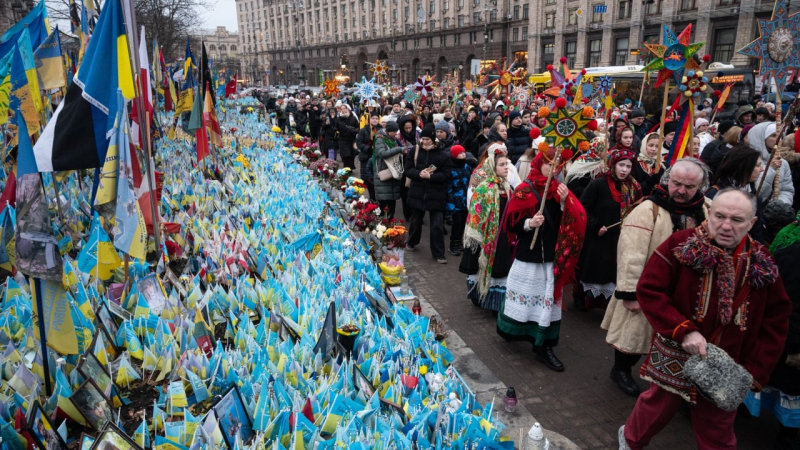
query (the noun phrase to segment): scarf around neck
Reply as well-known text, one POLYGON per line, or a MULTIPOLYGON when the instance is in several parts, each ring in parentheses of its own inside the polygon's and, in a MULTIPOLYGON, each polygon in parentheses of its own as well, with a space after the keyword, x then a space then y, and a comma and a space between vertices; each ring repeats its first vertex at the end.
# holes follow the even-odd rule
POLYGON ((669 195, 668 189, 663 184, 656 185, 648 199, 657 205, 665 209, 669 212, 673 222, 673 232, 684 229, 684 225, 680 222, 680 217, 685 215, 693 218, 698 225, 705 220, 705 215, 703 207, 705 203, 705 197, 703 193, 698 190, 694 197, 687 203, 683 204, 676 203, 669 195))
POLYGON ((637 201, 643 196, 641 187, 637 181, 629 174, 624 180, 620 180, 613 171, 603 174, 607 180, 608 186, 611 192, 613 200, 620 204, 620 220, 624 219, 637 201))

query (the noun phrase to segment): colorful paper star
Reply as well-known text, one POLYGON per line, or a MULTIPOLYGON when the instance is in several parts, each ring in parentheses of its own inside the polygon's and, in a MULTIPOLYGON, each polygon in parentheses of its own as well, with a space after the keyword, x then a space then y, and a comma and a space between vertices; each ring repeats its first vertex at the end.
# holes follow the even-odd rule
POLYGON ((571 112, 565 108, 554 108, 547 117, 548 126, 543 130, 543 134, 548 144, 554 147, 571 148, 578 152, 580 141, 589 141, 583 131, 587 130, 587 125, 594 119, 585 117, 583 108, 579 108, 573 112, 571 112))
POLYGON ((427 76, 420 76, 417 81, 414 85, 414 90, 420 93, 421 97, 426 98, 432 93, 432 78, 427 76))
POLYGON ((506 68, 506 61, 504 57, 501 66, 494 62, 491 67, 487 68, 483 81, 490 92, 496 95, 503 93, 509 93, 512 85, 519 84, 524 80, 525 70, 522 68, 516 68, 516 61, 506 68))
POLYGON ((362 83, 355 83, 356 89, 354 94, 364 99, 370 99, 379 97, 378 92, 379 86, 375 83, 375 79, 366 80, 366 78, 362 77, 362 83))
POLYGON ((774 77, 778 90, 782 91, 790 76, 793 69, 800 67, 800 59, 798 55, 800 43, 800 14, 796 13, 789 16, 785 0, 776 0, 771 20, 758 19, 760 36, 737 52, 761 60, 760 75, 770 74, 774 77))
POLYGON ((657 44, 643 43, 654 56, 653 60, 644 67, 642 71, 658 71, 658 78, 654 87, 659 87, 672 76, 679 83, 685 70, 698 70, 699 64, 693 57, 705 43, 690 43, 692 25, 690 23, 677 37, 668 26, 664 25, 664 44, 657 44))
POLYGON ((324 94, 327 96, 334 96, 338 95, 339 91, 338 85, 338 81, 334 79, 324 80, 324 94))

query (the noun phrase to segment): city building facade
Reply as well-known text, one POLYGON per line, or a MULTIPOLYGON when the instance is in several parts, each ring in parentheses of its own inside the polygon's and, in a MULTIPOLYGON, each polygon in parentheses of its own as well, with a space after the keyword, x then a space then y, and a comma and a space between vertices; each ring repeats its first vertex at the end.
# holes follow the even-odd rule
POLYGON ((688 25, 692 25, 692 42, 705 42, 706 46, 700 50, 700 54, 709 54, 714 62, 745 68, 756 66, 758 61, 735 52, 756 38, 758 33, 757 18, 770 18, 775 0, 538 0, 530 3, 534 11, 529 27, 529 70, 538 73, 564 56, 572 68, 619 66, 643 64, 648 54, 642 42, 659 43, 666 23, 677 35, 688 25))
POLYGON ((216 29, 203 30, 198 34, 191 36, 195 41, 202 41, 205 43, 209 59, 214 61, 214 70, 229 70, 233 72, 239 71, 243 73, 241 65, 240 52, 241 46, 239 36, 236 31, 229 31, 223 26, 217 26, 216 29))
POLYGON ((472 60, 518 60, 524 65, 527 60, 529 14, 533 5, 522 0, 236 0, 243 66, 252 67, 259 84, 318 85, 324 80, 336 77, 343 81, 359 81, 362 76, 371 77, 368 64, 380 60, 386 60, 392 81, 399 84, 413 83, 418 76, 425 74, 436 75, 438 81, 450 75, 460 80, 468 79, 479 72, 472 66, 472 60))
POLYGON ((744 68, 757 67, 757 61, 735 53, 758 35, 757 19, 770 17, 775 0, 371 0, 236 0, 239 31, 238 35, 242 70, 255 84, 320 85, 323 80, 333 78, 352 82, 371 76, 368 63, 385 60, 390 69, 391 79, 398 84, 412 84, 422 74, 436 75, 438 81, 450 75, 461 81, 473 78, 479 70, 472 64, 475 59, 486 62, 516 61, 530 73, 540 73, 564 55, 572 68, 636 65, 645 63, 648 54, 641 42, 660 42, 664 23, 677 33, 692 24, 692 42, 706 42, 700 53, 711 55, 712 61, 744 68))
POLYGON ((34 6, 33 0, 0 0, 0 36, 2 36, 9 28, 15 24, 31 11, 34 6))

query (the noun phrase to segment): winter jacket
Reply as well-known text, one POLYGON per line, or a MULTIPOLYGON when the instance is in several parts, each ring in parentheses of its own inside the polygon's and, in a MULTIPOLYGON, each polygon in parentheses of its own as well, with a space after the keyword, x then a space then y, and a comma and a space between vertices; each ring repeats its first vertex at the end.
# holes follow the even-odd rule
POLYGON ((511 127, 507 128, 507 138, 505 144, 508 151, 508 156, 512 164, 515 164, 524 153, 526 149, 530 147, 531 143, 530 136, 521 126, 517 128, 511 127))
POLYGON ((322 123, 321 132, 323 139, 325 149, 337 148, 338 145, 336 135, 336 125, 337 117, 331 117, 326 113, 322 118, 322 123))
POLYGON ((276 104, 275 110, 276 112, 276 118, 280 120, 284 120, 287 119, 286 106, 285 102, 279 105, 276 104))
POLYGON ((451 179, 448 188, 448 192, 447 211, 451 213, 458 211, 467 211, 467 201, 466 196, 470 178, 473 170, 467 160, 463 159, 462 160, 451 158, 453 165, 451 172, 451 179))
MULTIPOLYGON (((379 129, 375 135, 373 140, 374 144, 373 146, 374 152, 371 165, 375 174, 388 168, 384 160, 388 158, 403 152, 404 148, 398 144, 395 139, 391 138, 384 129, 379 129), (394 146, 390 147, 385 140, 394 142, 394 146)), ((396 179, 392 178, 382 182, 377 175, 374 176, 375 196, 376 200, 381 201, 387 201, 396 200, 401 197, 401 191, 404 185, 403 179, 396 179)), ((361 153, 358 157, 361 158, 361 153)))
POLYGON ((298 107, 296 103, 297 102, 287 102, 285 108, 285 113, 287 116, 287 118, 290 113, 295 115, 297 115, 298 107))
POLYGON ((276 109, 276 100, 275 98, 270 96, 266 101, 265 106, 266 110, 268 111, 272 111, 276 109))
POLYGON ((358 158, 361 164, 360 165, 362 171, 361 176, 366 179, 372 180, 374 176, 373 168, 370 162, 373 155, 373 140, 374 134, 381 130, 380 125, 376 126, 374 132, 369 124, 360 130, 356 138, 356 143, 359 151, 358 158))
MULTIPOLYGON (((789 205, 793 204, 795 192, 790 165, 788 161, 782 160, 779 179, 779 193, 777 199, 789 205)), ((766 148, 764 135, 771 122, 763 122, 753 127, 748 134, 748 141, 751 147, 758 151, 761 155, 763 163, 766 165, 770 155, 770 151, 766 148)), ((772 167, 768 167, 762 174, 756 184, 760 183, 761 178, 764 178, 764 185, 759 196, 761 200, 768 200, 772 198, 773 192, 773 183, 777 172, 772 167)))
POLYGON ((467 152, 477 155, 480 148, 477 138, 481 131, 481 122, 476 118, 470 122, 463 121, 461 127, 458 137, 461 144, 467 152))
POLYGON ((743 105, 736 110, 735 116, 735 120, 737 125, 743 127, 744 125, 741 121, 740 119, 742 115, 749 113, 753 113, 754 111, 753 107, 749 105, 743 105))
POLYGON ((319 129, 322 124, 322 113, 325 109, 319 105, 315 106, 318 108, 315 112, 313 103, 311 109, 307 111, 309 119, 309 127, 313 129, 319 129))
POLYGON ((438 146, 426 151, 420 145, 406 155, 405 166, 405 175, 412 180, 408 193, 408 203, 411 207, 425 211, 445 211, 447 206, 447 190, 450 180, 452 168, 452 158, 449 152, 438 146), (430 179, 424 179, 420 177, 420 172, 432 165, 436 166, 436 170, 431 175, 430 179), (418 157, 415 152, 419 153, 418 157))
MULTIPOLYGON (((672 218, 667 210, 656 206, 651 200, 645 200, 627 215, 621 227, 617 248, 616 291, 607 307, 605 315, 601 324, 602 329, 608 330, 606 342, 625 353, 638 354, 647 354, 650 349, 652 328, 641 313, 628 311, 623 305, 622 300, 637 301, 636 287, 646 263, 657 247, 669 238, 673 231, 672 218), (653 207, 657 208, 657 215, 654 222, 653 207)), ((707 217, 711 201, 706 198, 704 210, 707 217)))
POLYGON ((339 133, 339 141, 351 143, 354 142, 359 131, 359 120, 352 112, 346 117, 339 115, 336 121, 336 128, 339 133))

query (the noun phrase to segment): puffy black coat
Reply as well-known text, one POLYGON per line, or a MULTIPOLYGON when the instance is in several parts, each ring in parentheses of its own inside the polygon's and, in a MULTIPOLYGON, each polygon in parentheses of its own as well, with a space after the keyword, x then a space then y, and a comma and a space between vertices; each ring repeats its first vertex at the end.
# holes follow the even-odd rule
POLYGON ((322 124, 322 117, 321 115, 324 108, 316 104, 316 110, 314 110, 315 106, 312 105, 311 109, 307 111, 308 116, 309 120, 309 126, 312 128, 320 128, 322 124))
POLYGON ((346 117, 338 116, 336 122, 336 128, 339 133, 339 141, 351 143, 354 142, 359 131, 359 120, 352 112, 346 117))
POLYGON ((519 128, 509 127, 507 130, 507 138, 505 144, 508 152, 508 156, 512 164, 516 164, 519 159, 524 153, 526 149, 530 147, 531 141, 529 133, 525 132, 524 128, 520 126, 519 128))
MULTIPOLYGON (((373 173, 377 173, 388 168, 385 159, 403 152, 404 148, 397 144, 396 140, 388 136, 385 130, 381 129, 374 135, 374 144, 370 150, 371 154, 374 150, 374 158, 366 163, 369 167, 374 161, 373 173), (388 139, 392 144, 387 143, 388 139)), ((403 178, 399 179, 392 178, 382 182, 379 177, 375 176, 374 181, 375 199, 379 201, 390 201, 400 199, 404 182, 403 178)), ((361 153, 358 157, 361 158, 361 153)))
MULTIPOLYGON (((367 125, 358 132, 356 139, 356 143, 359 151, 358 158, 360 162, 361 174, 362 178, 369 180, 373 180, 374 175, 371 162, 373 151, 373 134, 370 125, 367 125)), ((382 129, 379 124, 376 128, 376 132, 382 129)))
POLYGON ((477 118, 468 123, 465 119, 458 134, 459 141, 466 151, 477 155, 480 148, 477 138, 481 131, 481 123, 477 118))
POLYGON ((322 124, 321 131, 323 139, 323 145, 325 149, 339 148, 336 137, 336 125, 337 117, 331 117, 327 114, 322 117, 322 124), (326 121, 330 121, 327 124, 326 121))
POLYGON ((412 179, 408 194, 408 205, 414 208, 425 211, 445 211, 447 206, 448 190, 452 168, 452 159, 450 153, 440 146, 435 147, 428 152, 420 146, 408 153, 405 160, 405 176, 412 179), (429 179, 420 178, 420 172, 433 164, 437 167, 429 179), (419 156, 415 155, 415 151, 419 151, 419 156))

